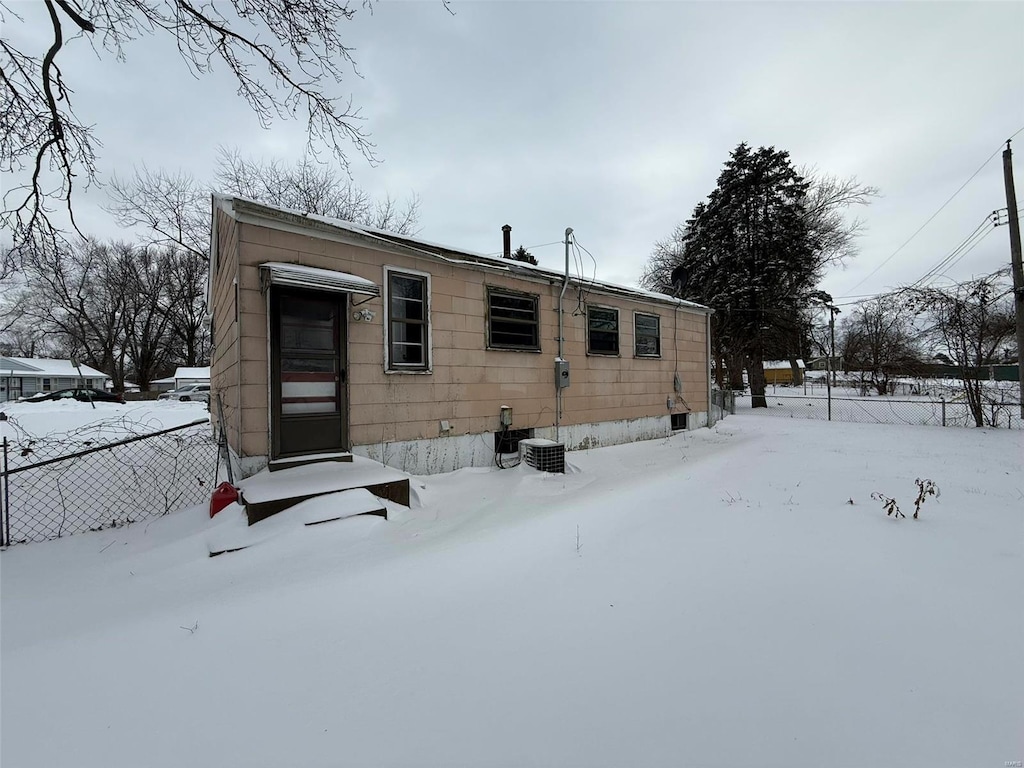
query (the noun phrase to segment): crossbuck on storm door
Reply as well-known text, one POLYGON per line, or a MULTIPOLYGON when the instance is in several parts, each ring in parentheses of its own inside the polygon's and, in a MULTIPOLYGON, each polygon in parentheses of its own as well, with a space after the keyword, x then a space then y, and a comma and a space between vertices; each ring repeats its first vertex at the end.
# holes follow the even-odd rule
POLYGON ((271 382, 272 452, 274 458, 324 452, 347 450, 346 353, 345 294, 275 287, 271 292, 271 382))

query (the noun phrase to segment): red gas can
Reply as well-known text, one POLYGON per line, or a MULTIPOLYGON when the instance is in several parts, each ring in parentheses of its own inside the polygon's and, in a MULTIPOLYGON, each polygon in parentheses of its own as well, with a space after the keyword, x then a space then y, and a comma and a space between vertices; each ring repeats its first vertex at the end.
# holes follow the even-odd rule
POLYGON ((210 517, 213 517, 227 506, 239 500, 239 490, 227 482, 222 482, 214 491, 211 497, 210 504, 210 517))

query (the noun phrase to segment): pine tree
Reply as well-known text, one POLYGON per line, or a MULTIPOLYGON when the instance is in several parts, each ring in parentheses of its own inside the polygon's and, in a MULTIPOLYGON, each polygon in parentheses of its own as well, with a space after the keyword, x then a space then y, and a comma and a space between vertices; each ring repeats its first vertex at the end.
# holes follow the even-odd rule
POLYGON ((805 215, 807 184, 793 167, 787 152, 770 147, 753 151, 743 142, 731 154, 708 201, 699 203, 685 226, 680 260, 687 274, 686 297, 701 301, 716 309, 716 328, 730 357, 745 359, 754 407, 766 407, 763 361, 767 347, 781 335, 791 334, 806 303, 806 294, 814 287, 820 272, 813 240, 805 215))
POLYGON ((537 259, 521 245, 511 254, 511 258, 518 261, 528 263, 536 266, 538 263, 537 259))

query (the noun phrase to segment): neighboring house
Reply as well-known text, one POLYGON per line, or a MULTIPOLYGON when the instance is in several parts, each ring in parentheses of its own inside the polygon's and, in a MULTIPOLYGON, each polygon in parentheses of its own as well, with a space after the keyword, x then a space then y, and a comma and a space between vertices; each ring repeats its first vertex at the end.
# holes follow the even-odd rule
POLYGON ((807 362, 807 370, 818 371, 825 371, 830 370, 830 365, 832 371, 844 371, 844 365, 842 357, 838 356, 833 357, 823 356, 812 359, 807 362))
POLYGON ((211 369, 209 365, 204 367, 178 367, 173 375, 174 389, 180 388, 189 384, 209 384, 211 379, 211 369))
POLYGON ((48 392, 77 387, 89 387, 103 390, 107 387, 110 377, 103 373, 84 365, 80 365, 80 371, 73 366, 71 361, 66 359, 43 359, 0 356, 0 402, 26 397, 42 392, 48 392))
POLYGON ((161 392, 171 391, 171 390, 175 389, 175 379, 173 376, 150 381, 150 391, 161 392))
POLYGON ((493 463, 498 444, 510 449, 523 437, 556 438, 570 450, 669 436, 673 429, 707 426, 710 383, 708 359, 710 309, 668 296, 575 277, 521 262, 466 252, 345 222, 290 211, 227 196, 214 196, 210 280, 213 341, 211 385, 222 399, 227 441, 244 477, 276 460, 312 454, 349 451, 421 475, 493 463), (563 303, 565 389, 556 388, 560 293, 563 303), (503 408, 510 424, 502 427, 503 408))
MULTIPOLYGON (((789 360, 782 360, 780 361, 764 361, 763 366, 767 385, 781 385, 792 384, 794 380, 793 366, 789 360)), ((801 371, 805 369, 805 362, 801 359, 796 360, 797 368, 801 371)))

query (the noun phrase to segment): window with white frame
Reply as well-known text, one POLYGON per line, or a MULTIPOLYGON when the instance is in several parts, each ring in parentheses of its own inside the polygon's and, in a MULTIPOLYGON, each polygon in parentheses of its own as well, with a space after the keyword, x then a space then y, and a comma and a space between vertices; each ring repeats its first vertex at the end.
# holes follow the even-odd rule
POLYGON ((52 383, 50 378, 42 378, 42 390, 46 392, 51 391, 52 383))
POLYGON ((387 371, 428 371, 430 364, 429 291, 429 274, 386 269, 386 362, 387 371))
POLYGON ((504 289, 489 288, 487 292, 488 306, 488 347, 498 349, 525 350, 540 350, 539 327, 538 296, 504 289))
POLYGON ((661 356, 660 337, 660 317, 656 315, 651 315, 639 313, 634 313, 634 322, 635 356, 640 357, 649 357, 656 358, 661 356))
POLYGON ((588 326, 587 343, 587 350, 589 354, 614 356, 619 354, 619 337, 618 310, 614 308, 591 306, 587 306, 587 322, 588 326))

